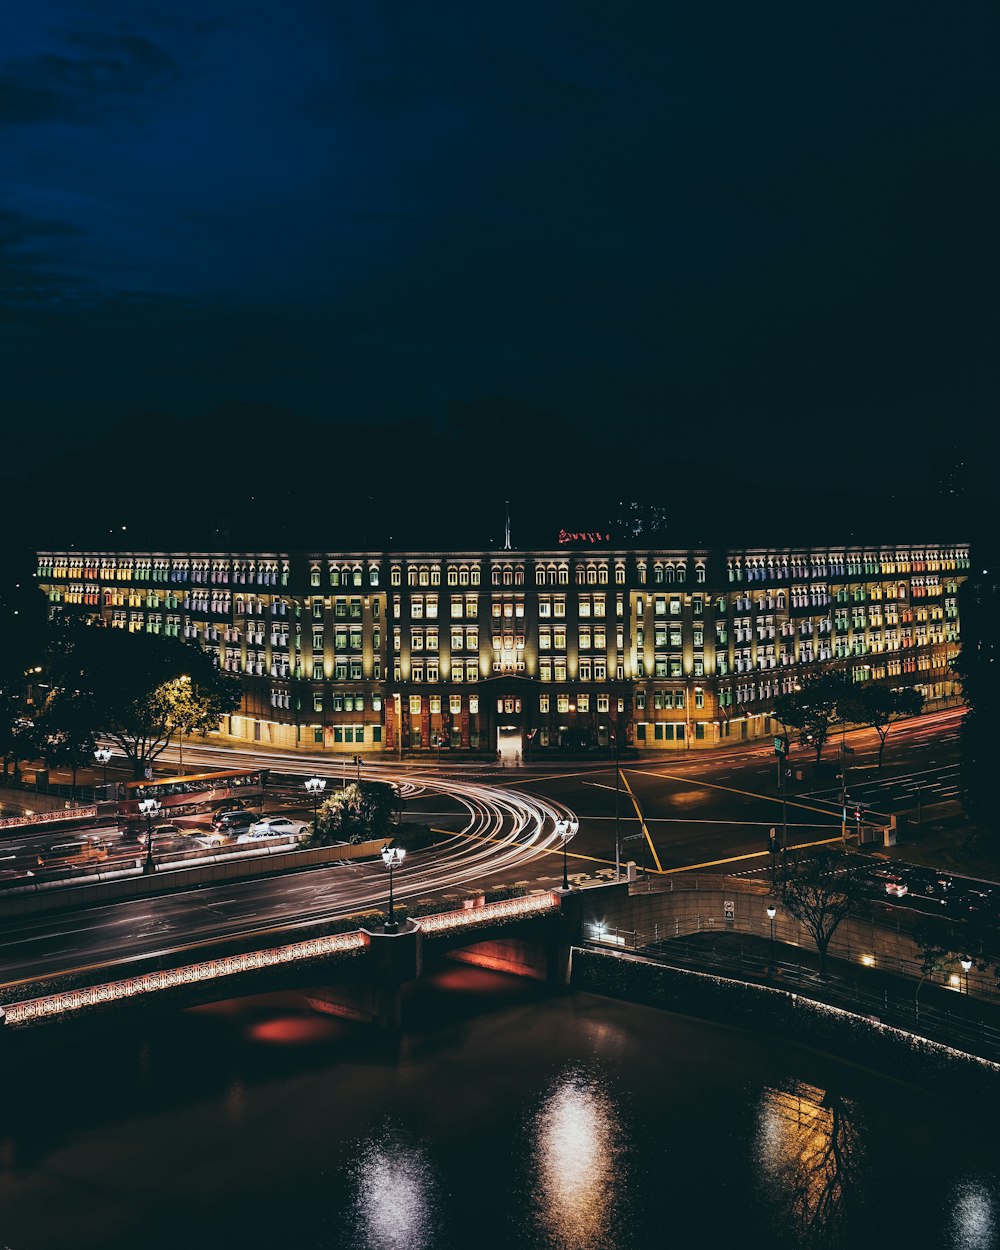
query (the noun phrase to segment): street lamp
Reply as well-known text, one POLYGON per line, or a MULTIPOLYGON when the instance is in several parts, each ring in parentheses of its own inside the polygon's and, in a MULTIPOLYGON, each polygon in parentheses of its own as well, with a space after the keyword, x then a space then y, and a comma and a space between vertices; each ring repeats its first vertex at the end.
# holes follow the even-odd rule
POLYGON ((382 858, 389 872, 389 906, 388 919, 383 929, 387 933, 397 933, 399 927, 394 914, 393 883, 393 869, 401 864, 405 856, 405 850, 401 847, 391 847, 387 845, 382 848, 382 858))
POLYGON ((313 825, 313 833, 315 834, 317 829, 318 809, 318 805, 319 797, 325 788, 326 784, 325 778, 312 777, 304 782, 304 787, 308 794, 312 795, 313 801, 314 816, 313 825))
POLYGON ((968 994, 968 974, 971 968, 973 960, 967 956, 962 956, 960 959, 960 963, 964 973, 965 989, 966 996, 968 994))
POLYGON ((153 846, 152 821, 153 815, 159 812, 161 805, 158 800, 151 798, 139 800, 138 810, 147 817, 147 850, 145 863, 143 867, 143 873, 151 873, 155 871, 155 862, 153 856, 153 846))
POLYGON ((563 862, 563 878, 562 889, 569 891, 567 864, 567 844, 570 839, 575 836, 579 829, 579 821, 571 818, 563 818, 555 821, 555 832, 562 840, 563 862))
POLYGON ((776 908, 773 904, 769 904, 766 908, 766 913, 768 917, 770 925, 770 965, 772 971, 774 967, 774 924, 776 913, 776 908))
POLYGON ((111 758, 112 754, 111 750, 107 748, 102 747, 94 749, 94 756, 96 761, 103 766, 103 784, 106 798, 107 776, 107 765, 111 758))

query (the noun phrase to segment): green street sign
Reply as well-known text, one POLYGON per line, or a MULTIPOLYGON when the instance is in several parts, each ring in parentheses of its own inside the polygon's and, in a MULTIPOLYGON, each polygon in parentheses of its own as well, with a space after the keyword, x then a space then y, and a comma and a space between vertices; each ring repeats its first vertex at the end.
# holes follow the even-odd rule
POLYGON ((778 756, 782 756, 786 754, 787 749, 786 744, 784 739, 779 737, 774 737, 774 754, 778 756))

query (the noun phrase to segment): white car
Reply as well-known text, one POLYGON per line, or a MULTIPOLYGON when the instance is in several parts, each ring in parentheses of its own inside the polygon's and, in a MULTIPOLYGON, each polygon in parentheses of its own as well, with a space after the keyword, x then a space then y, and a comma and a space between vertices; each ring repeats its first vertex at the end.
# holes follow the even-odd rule
POLYGON ((268 839, 289 838, 301 840, 309 829, 308 823, 279 816, 266 818, 253 824, 245 833, 241 833, 237 839, 238 844, 268 839))

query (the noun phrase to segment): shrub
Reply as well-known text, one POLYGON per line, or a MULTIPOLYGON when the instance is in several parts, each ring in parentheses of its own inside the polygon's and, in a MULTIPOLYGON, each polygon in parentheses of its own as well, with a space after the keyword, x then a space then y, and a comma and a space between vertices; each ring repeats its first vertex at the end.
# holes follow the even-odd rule
POLYGON ((528 891, 528 882, 518 882, 513 884, 503 884, 492 887, 486 890, 486 902, 503 901, 524 896, 528 891))

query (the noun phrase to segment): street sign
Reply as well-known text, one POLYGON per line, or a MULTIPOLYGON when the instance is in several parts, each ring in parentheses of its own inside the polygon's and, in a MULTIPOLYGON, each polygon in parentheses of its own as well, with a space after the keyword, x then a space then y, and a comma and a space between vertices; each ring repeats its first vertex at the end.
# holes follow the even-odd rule
POLYGON ((735 901, 729 900, 724 900, 724 918, 726 923, 734 923, 735 919, 735 901))
POLYGON ((787 751, 787 745, 784 739, 780 737, 774 737, 774 754, 778 756, 784 756, 787 751))

